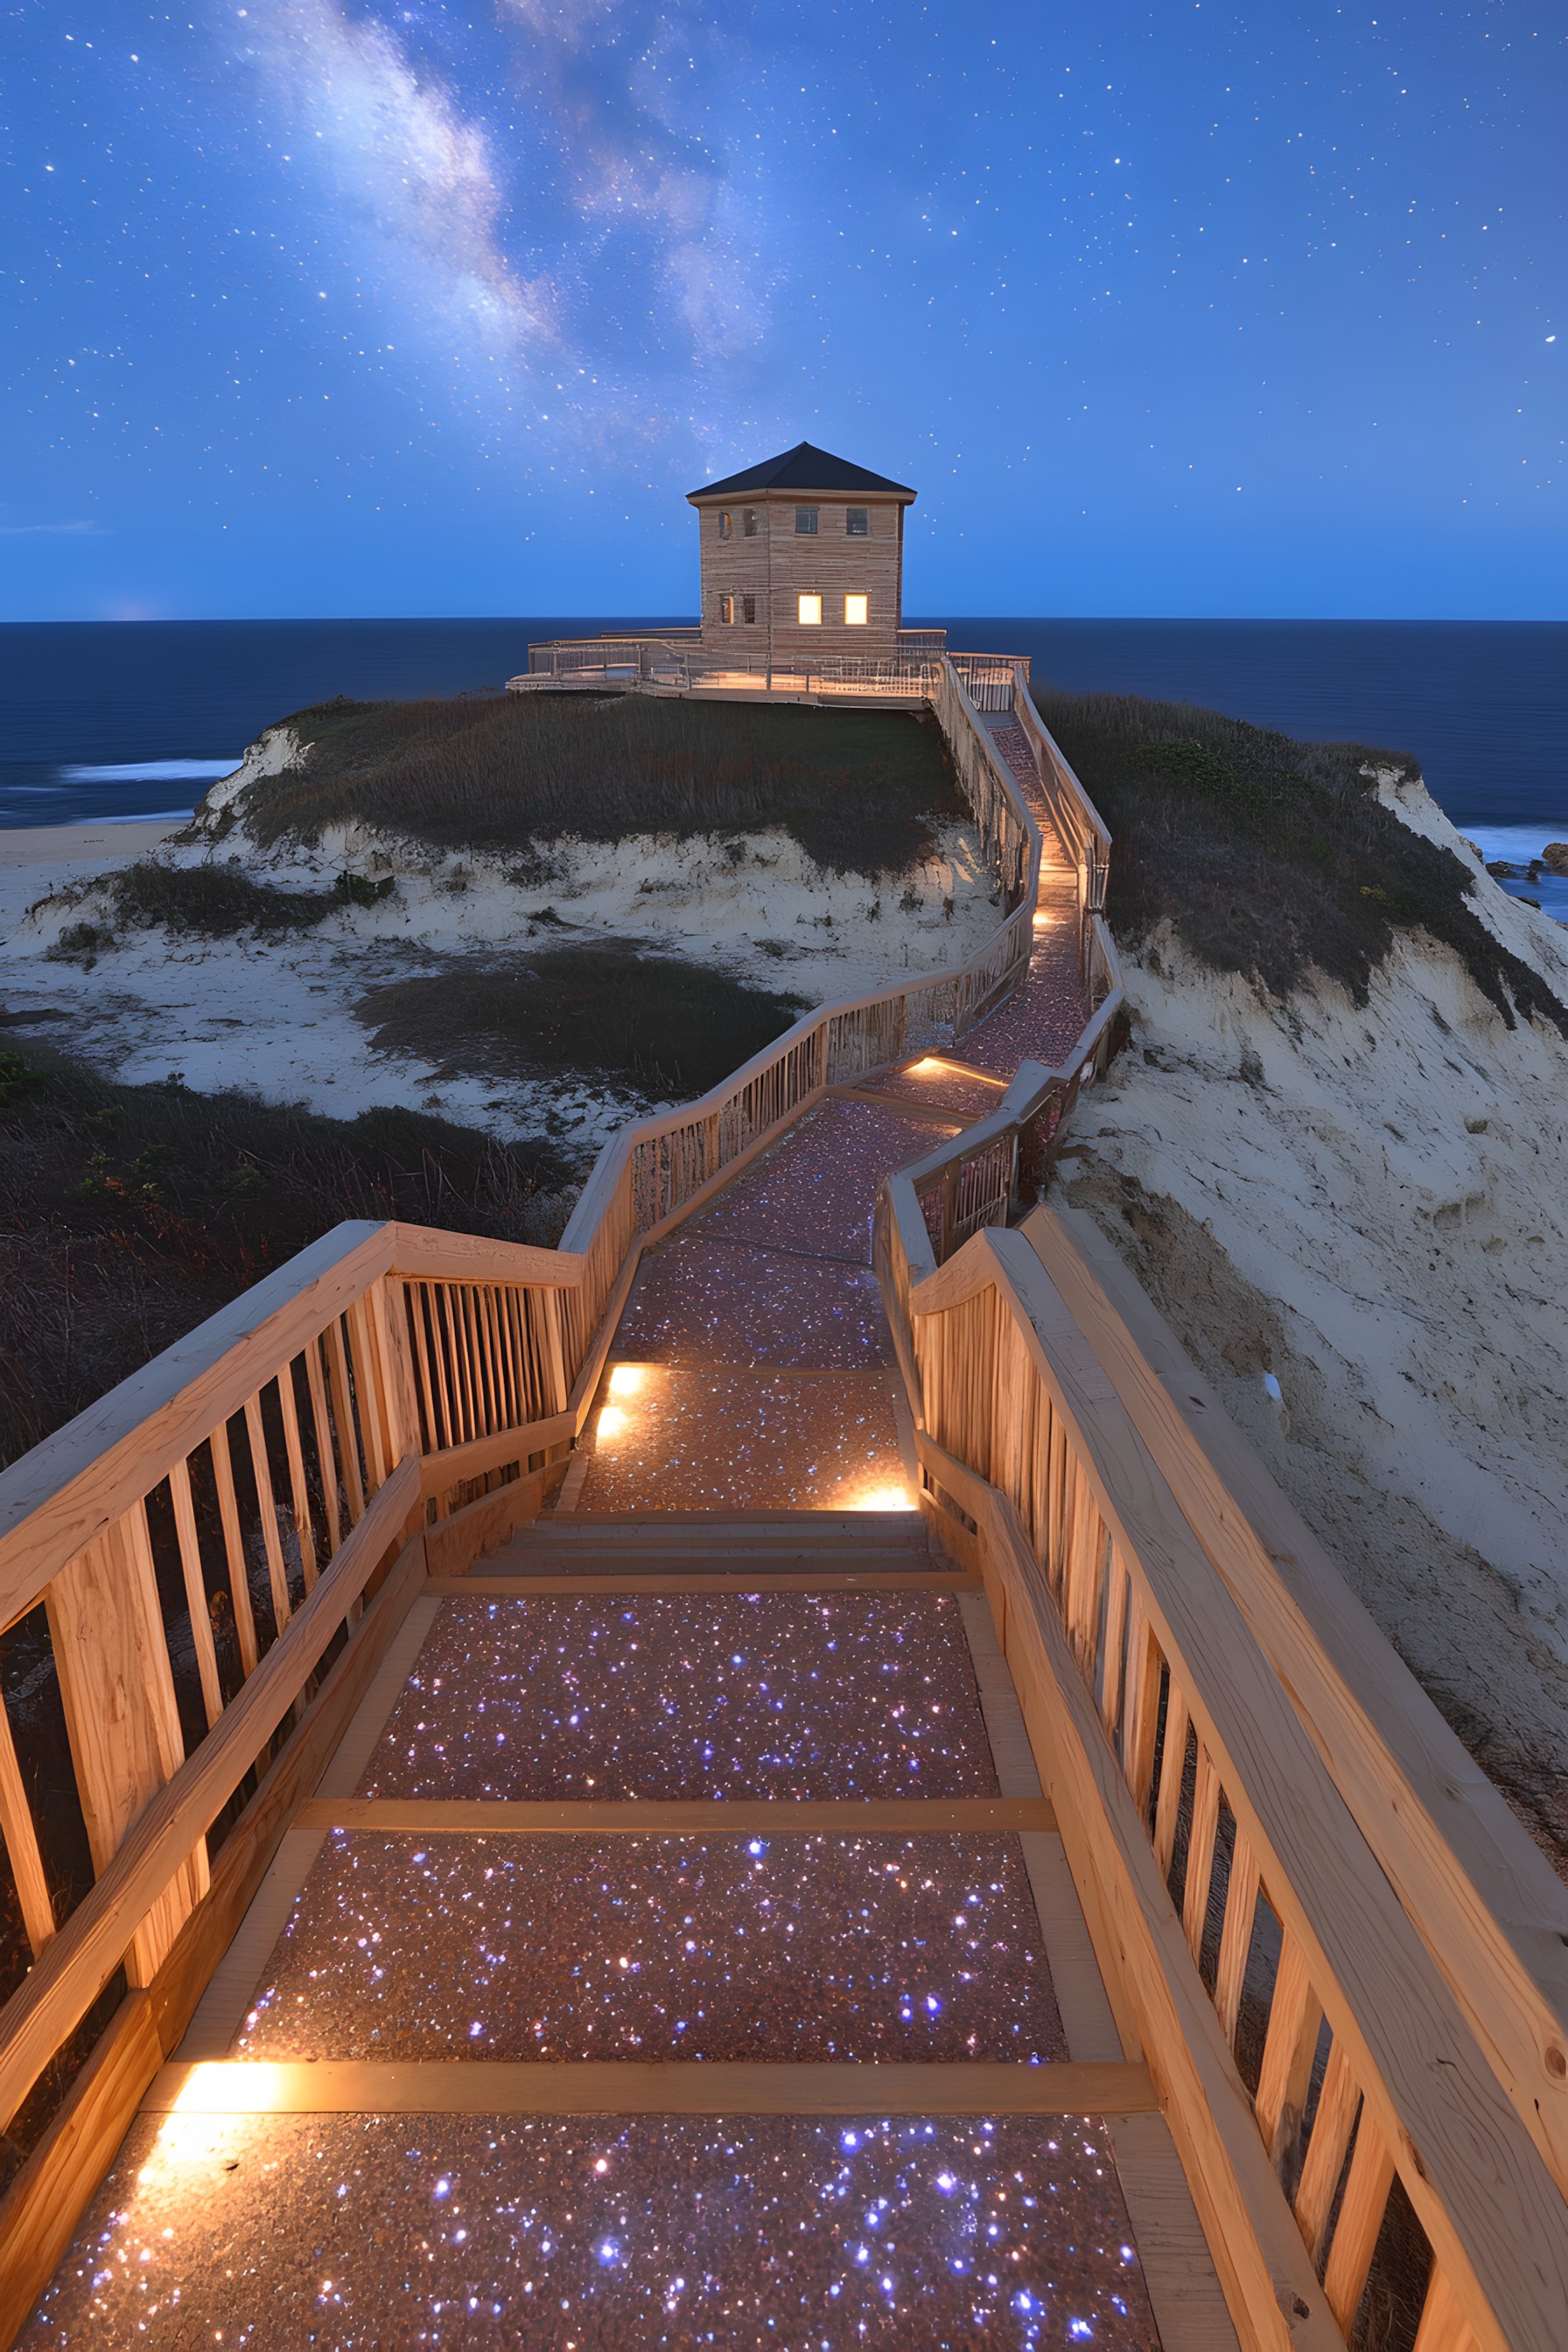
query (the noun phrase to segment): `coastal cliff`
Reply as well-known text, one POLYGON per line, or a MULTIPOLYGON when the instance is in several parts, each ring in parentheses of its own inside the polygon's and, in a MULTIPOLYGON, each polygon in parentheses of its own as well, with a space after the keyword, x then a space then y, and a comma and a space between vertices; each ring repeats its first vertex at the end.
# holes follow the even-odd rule
POLYGON ((1482 954, 1405 919, 1361 977, 1307 962, 1280 986, 1238 956, 1228 970, 1178 910, 1145 923, 1124 908, 1120 929, 1132 1030, 1105 1087, 1083 1101, 1056 1180, 1058 1196, 1093 1213, 1428 1692, 1562 1865, 1568 1844, 1568 1555, 1563 1538, 1568 1265, 1568 1049, 1560 1015, 1568 992, 1568 932, 1497 887, 1405 762, 1372 759, 1367 795, 1410 834, 1463 866, 1468 908, 1498 949, 1503 985, 1482 954))

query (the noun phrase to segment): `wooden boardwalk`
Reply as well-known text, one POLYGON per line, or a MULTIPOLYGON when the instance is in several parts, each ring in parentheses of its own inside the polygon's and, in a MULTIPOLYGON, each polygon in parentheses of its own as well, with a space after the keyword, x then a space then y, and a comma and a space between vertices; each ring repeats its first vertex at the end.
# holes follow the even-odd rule
POLYGON ((0 2092, 19 2165, 0 2206, 0 2332, 24 2346, 525 2344, 566 2352, 637 2346, 1256 2347, 1258 2352, 1555 2352, 1568 2338, 1568 1906, 1562 1889, 1220 1414, 1195 1371, 1090 1228, 1028 1204, 1079 1091, 1105 1071, 1121 1001, 1103 906, 1104 831, 1026 703, 982 716, 948 657, 932 656, 933 697, 1001 886, 997 937, 962 970, 813 1014, 702 1102, 642 1123, 607 1150, 557 1252, 389 1225, 340 1229, 0 1478, 0 1617, 26 1627, 60 1714, 82 1853, 69 1885, 30 1755, 0 1706, 0 1819, 25 1965, 0 2011, 0 2092))

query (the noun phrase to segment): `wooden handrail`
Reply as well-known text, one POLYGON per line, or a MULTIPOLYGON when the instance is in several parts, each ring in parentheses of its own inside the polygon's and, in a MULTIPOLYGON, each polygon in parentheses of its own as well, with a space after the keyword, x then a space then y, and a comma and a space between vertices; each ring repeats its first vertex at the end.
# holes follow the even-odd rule
POLYGON ((1418 1685, 1315 1538, 1224 1414, 1217 1399, 1092 1221, 1079 1212, 1036 1208, 1020 1227, 1064 1298, 1193 1529, 1294 1697, 1342 1795, 1451 1986, 1563 2192, 1568 2189, 1568 1889, 1418 1685))
POLYGON ((67 2039, 118 1964, 129 1940, 180 1863, 216 1819, 292 1706, 301 1687, 389 1547, 395 1542, 419 1492, 419 1464, 410 1455, 396 1468, 284 1633, 196 1754, 144 1803, 116 1852, 79 1906, 68 1929, 54 1939, 6 2005, 0 2047, 0 2112, 8 2121, 60 2043, 67 2039))
MULTIPOLYGON (((1026 1234, 986 1230, 910 1291, 910 1324, 927 1472, 976 1517, 977 1485, 995 1489, 1014 1508, 1108 1754, 1119 1765, 1163 1878, 1184 1806, 1192 1808, 1181 1915, 1194 1973, 1211 1903, 1221 1893, 1224 1916, 1215 2000, 1227 2041, 1233 2037, 1255 1904, 1265 1899, 1280 1924, 1283 1950, 1270 2000, 1255 2111, 1264 2149, 1294 2179, 1293 2206, 1342 2329, 1354 2317, 1389 2182, 1397 2173, 1436 2252, 1436 2295, 1451 2298, 1486 2352, 1560 2345, 1568 2301, 1568 2208, 1543 2149, 1413 1915, 1430 1886, 1396 1889, 1367 1840, 1299 1705, 1214 1562, 1026 1234), (1310 2131, 1302 2121, 1321 2018, 1331 2029, 1331 2073, 1310 2131), (1331 2200, 1358 2110, 1361 2168, 1330 2231, 1331 2200), (1236 1822, 1234 1850, 1221 1891, 1217 1825, 1222 1803, 1236 1822)), ((1008 1607, 1006 1577, 983 1549, 982 1567, 1008 1607)), ((1156 2079, 1179 2053, 1146 2048, 1156 2079)), ((1144 2001, 1144 2032, 1159 2030, 1160 2004, 1144 2001)))

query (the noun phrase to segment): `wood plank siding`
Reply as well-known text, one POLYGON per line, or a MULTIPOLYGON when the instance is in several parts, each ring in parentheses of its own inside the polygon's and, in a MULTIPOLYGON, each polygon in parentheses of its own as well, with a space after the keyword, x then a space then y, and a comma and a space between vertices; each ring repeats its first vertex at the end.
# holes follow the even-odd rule
POLYGON ((701 642, 706 650, 730 651, 750 664, 764 656, 780 666, 838 653, 888 657, 895 652, 901 614, 902 501, 889 498, 809 496, 758 492, 735 499, 697 499, 701 567, 701 642), (803 594, 821 597, 821 624, 801 625, 798 600, 803 594), (865 595, 868 620, 862 625, 846 623, 846 597, 865 595), (796 508, 815 509, 817 521, 816 535, 796 531, 796 508), (866 536, 850 535, 847 518, 852 507, 866 516, 869 528, 866 536))
POLYGON ((886 659, 895 654, 901 616, 903 511, 916 492, 803 442, 794 450, 689 494, 699 519, 701 592, 700 633, 705 652, 734 654, 739 663, 784 667, 847 654, 886 659), (802 618, 802 599, 818 599, 820 618, 802 618))

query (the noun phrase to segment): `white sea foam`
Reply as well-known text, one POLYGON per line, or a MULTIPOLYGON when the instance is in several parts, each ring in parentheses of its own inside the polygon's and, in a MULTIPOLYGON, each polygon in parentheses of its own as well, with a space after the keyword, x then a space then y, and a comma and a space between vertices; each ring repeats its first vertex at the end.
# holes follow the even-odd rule
POLYGON ((1568 814, 1555 824, 1538 823, 1526 825, 1490 826, 1472 824, 1455 819, 1458 830, 1479 847, 1489 861, 1527 864, 1538 857, 1548 842, 1568 840, 1568 814))
MULTIPOLYGON (((1488 863, 1505 863, 1526 870, 1548 842, 1568 840, 1568 818, 1552 824, 1458 827, 1479 848, 1488 863)), ((1510 895, 1529 898, 1555 920, 1568 925, 1568 878, 1542 869, 1532 880, 1526 875, 1502 885, 1510 895)))
POLYGON ((89 821, 95 824, 128 824, 163 822, 184 822, 192 817, 194 812, 190 807, 153 812, 140 812, 100 817, 89 821))
POLYGON ((132 761, 124 763, 63 766, 59 772, 63 781, 74 783, 141 781, 149 782, 207 781, 225 777, 239 765, 238 758, 132 761))

